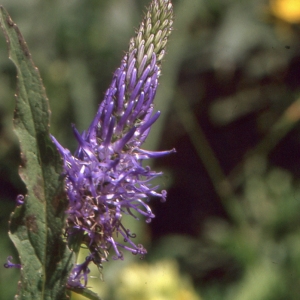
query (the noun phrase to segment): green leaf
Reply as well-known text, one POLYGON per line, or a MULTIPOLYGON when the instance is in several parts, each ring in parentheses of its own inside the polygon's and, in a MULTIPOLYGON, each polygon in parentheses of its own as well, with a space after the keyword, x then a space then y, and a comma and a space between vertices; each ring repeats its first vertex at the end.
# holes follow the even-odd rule
POLYGON ((16 66, 18 82, 14 120, 15 131, 20 141, 22 164, 19 173, 27 188, 27 193, 24 204, 16 208, 10 219, 10 230, 9 235, 18 250, 22 266, 21 273, 21 278, 16 299, 67 299, 66 292, 66 280, 74 262, 74 256, 65 244, 62 233, 64 225, 64 212, 67 206, 67 202, 63 187, 62 169, 60 156, 49 136, 49 126, 50 112, 48 102, 39 72, 32 60, 27 46, 19 30, 3 7, 0 7, 0 22, 8 44, 10 58, 16 66))
POLYGON ((94 300, 100 300, 102 299, 98 296, 99 295, 90 290, 86 288, 81 289, 71 288, 70 286, 70 290, 73 291, 73 292, 83 296, 87 298, 87 299, 94 300))

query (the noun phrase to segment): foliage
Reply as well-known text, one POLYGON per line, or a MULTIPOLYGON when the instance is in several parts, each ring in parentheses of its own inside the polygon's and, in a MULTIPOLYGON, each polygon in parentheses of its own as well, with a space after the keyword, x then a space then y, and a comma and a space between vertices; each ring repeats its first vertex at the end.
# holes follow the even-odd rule
POLYGON ((67 203, 61 178, 61 159, 49 137, 49 110, 48 103, 38 71, 31 59, 30 54, 22 35, 5 10, 1 6, 1 26, 6 37, 9 48, 10 57, 18 69, 18 89, 14 119, 15 130, 20 142, 22 157, 22 166, 20 170, 20 175, 27 188, 27 195, 13 213, 10 220, 10 230, 9 234, 19 253, 22 266, 21 271, 21 278, 17 298, 28 299, 35 297, 42 299, 65 299, 65 284, 73 262, 71 253, 63 240, 63 228, 67 203))
MULTIPOLYGON (((234 1, 178 0, 174 2, 175 14, 175 27, 164 64, 162 80, 158 90, 156 109, 164 111, 159 124, 153 131, 147 144, 153 149, 177 148, 177 154, 158 163, 165 171, 164 183, 169 192, 167 203, 153 208, 156 218, 150 232, 143 227, 137 228, 134 232, 142 231, 141 241, 149 250, 147 267, 164 258, 178 261, 181 276, 188 273, 202 299, 260 299, 298 299, 299 259, 299 231, 298 217, 300 163, 299 154, 299 67, 300 31, 295 9, 289 10, 294 1, 234 1)), ((80 131, 86 128, 92 118, 123 52, 124 47, 138 21, 138 17, 148 1, 129 0, 91 1, 88 5, 83 1, 29 1, 15 0, 2 2, 21 27, 42 75, 52 107, 52 133, 68 147, 74 149, 73 137, 65 124, 74 122, 80 131)), ((7 61, 4 41, 0 41, 0 101, 1 123, 0 157, 1 193, 1 234, 5 235, 6 211, 18 193, 24 193, 24 188, 17 177, 18 158, 16 140, 11 133, 12 95, 15 89, 14 82, 15 70, 7 61)), ((13 269, 0 271, 0 288, 6 300, 12 298, 17 279, 13 269), (10 291, 6 281, 12 282, 10 291)), ((99 283, 99 273, 94 281, 95 285, 113 287, 116 272, 135 262, 129 258, 126 263, 116 266, 117 261, 106 267, 104 281, 99 283)), ((3 237, 1 241, 1 259, 4 263, 7 256, 2 253, 12 253, 15 262, 18 258, 9 248, 9 242, 3 237)))

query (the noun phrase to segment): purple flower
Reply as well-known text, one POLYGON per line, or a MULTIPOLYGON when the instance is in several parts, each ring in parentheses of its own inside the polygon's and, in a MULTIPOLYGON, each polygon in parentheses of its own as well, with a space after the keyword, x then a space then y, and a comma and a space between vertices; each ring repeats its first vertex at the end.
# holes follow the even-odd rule
POLYGON ((16 199, 17 206, 18 205, 23 205, 24 203, 24 199, 25 197, 23 195, 19 194, 16 199))
POLYGON ((87 285, 88 277, 89 272, 90 274, 90 270, 88 267, 89 264, 92 260, 92 255, 91 255, 87 257, 86 257, 85 261, 81 264, 76 265, 73 269, 68 279, 67 285, 73 288, 83 288, 87 285))
POLYGON ((84 263, 75 267, 72 272, 68 284, 75 287, 86 286, 88 270, 88 264, 92 261, 99 266, 101 262, 106 261, 110 250, 114 250, 114 259, 123 259, 122 248, 136 254, 144 256, 148 251, 141 245, 137 245, 131 240, 136 236, 122 225, 122 214, 128 214, 137 219, 139 214, 146 218, 146 222, 150 222, 154 215, 147 203, 150 197, 157 197, 164 201, 166 200, 166 191, 157 191, 158 186, 152 186, 150 181, 161 174, 151 170, 149 166, 143 166, 143 161, 150 158, 154 158, 174 152, 175 150, 156 152, 140 149, 150 131, 152 124, 159 118, 160 112, 154 112, 153 103, 157 88, 160 74, 160 64, 165 52, 165 47, 172 28, 172 6, 169 0, 153 0, 135 38, 131 39, 129 49, 116 72, 94 119, 87 131, 80 134, 73 125, 73 131, 79 145, 77 150, 73 156, 69 150, 62 147, 54 137, 52 138, 63 158, 65 175, 65 185, 70 207, 67 209, 66 233, 70 245, 81 236, 81 243, 86 245, 89 249, 91 254, 84 263), (124 244, 116 240, 116 236, 123 237, 124 244))
POLYGON ((7 261, 4 265, 5 268, 20 268, 22 267, 21 264, 15 264, 10 261, 13 259, 12 256, 8 256, 7 259, 7 261))

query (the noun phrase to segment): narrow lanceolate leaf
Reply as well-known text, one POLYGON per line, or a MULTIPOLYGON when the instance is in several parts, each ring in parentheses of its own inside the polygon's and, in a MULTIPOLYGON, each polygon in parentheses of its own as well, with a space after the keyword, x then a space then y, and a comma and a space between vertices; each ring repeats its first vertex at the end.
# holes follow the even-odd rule
POLYGON ((63 181, 60 175, 62 171, 60 157, 55 147, 49 137, 49 123, 50 113, 46 94, 38 70, 33 63, 27 46, 19 30, 3 7, 0 7, 0 22, 9 47, 9 54, 17 69, 18 83, 14 121, 15 130, 20 142, 22 162, 20 169, 20 175, 27 188, 27 193, 24 204, 16 208, 10 219, 10 230, 9 234, 19 253, 22 266, 20 281, 16 299, 66 299, 65 290, 66 281, 73 262, 73 256, 66 246, 63 239, 62 230, 64 223, 64 212, 66 208, 66 199, 63 187, 63 181))

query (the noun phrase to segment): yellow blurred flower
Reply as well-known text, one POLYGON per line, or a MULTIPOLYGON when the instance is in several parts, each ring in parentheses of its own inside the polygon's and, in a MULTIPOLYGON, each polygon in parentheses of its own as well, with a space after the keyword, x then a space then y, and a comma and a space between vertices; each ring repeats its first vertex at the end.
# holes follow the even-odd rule
POLYGON ((128 300, 200 300, 188 278, 180 275, 177 264, 173 261, 169 260, 163 260, 154 264, 138 263, 131 264, 122 270, 118 276, 117 290, 116 293, 117 299, 128 300))
POLYGON ((287 22, 292 23, 300 23, 300 0, 271 0, 270 5, 272 13, 277 17, 287 22))

